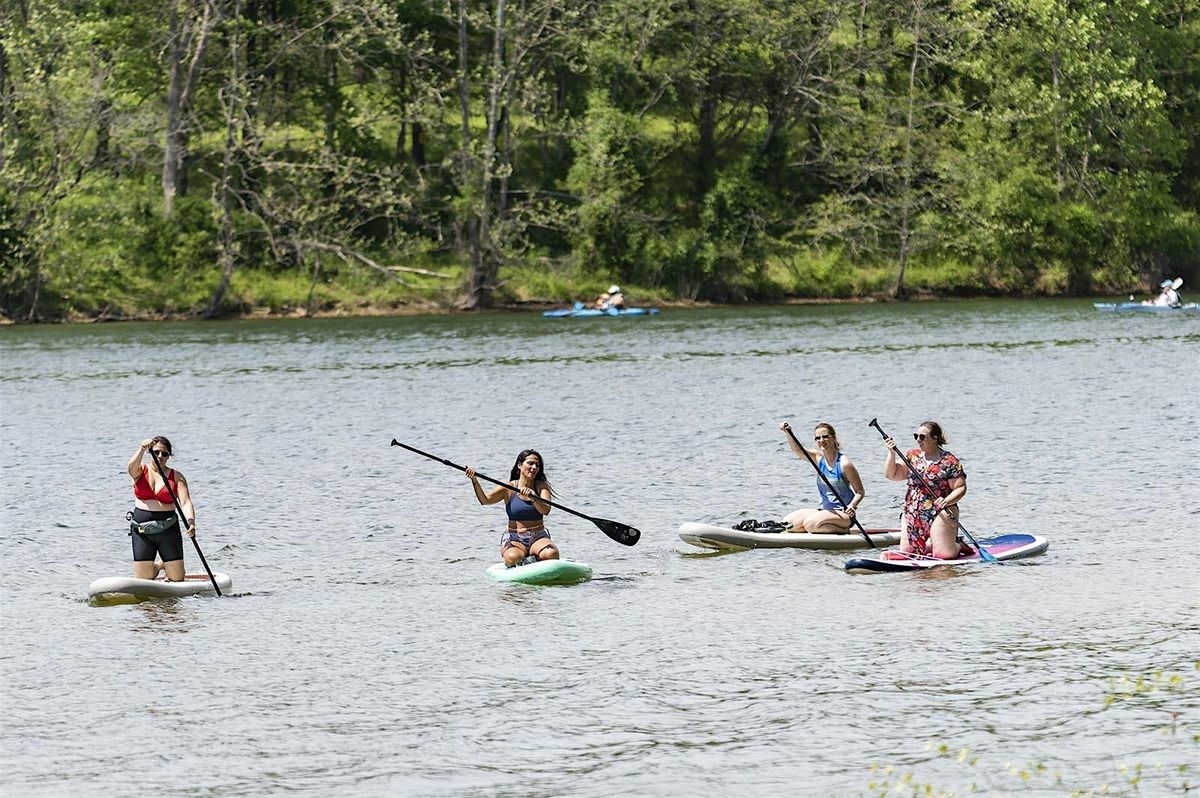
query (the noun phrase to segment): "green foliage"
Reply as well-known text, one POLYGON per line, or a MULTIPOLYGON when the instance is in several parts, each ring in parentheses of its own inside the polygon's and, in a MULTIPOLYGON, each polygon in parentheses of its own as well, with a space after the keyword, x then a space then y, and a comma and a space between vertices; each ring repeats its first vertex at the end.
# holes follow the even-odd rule
POLYGON ((1200 8, 1194 0, 1016 1, 1001 6, 968 2, 884 4, 719 0, 534 0, 512 4, 498 32, 495 3, 468 0, 461 30, 456 5, 402 0, 296 0, 274 4, 182 0, 174 36, 162 3, 44 0, 0 17, 0 312, 16 320, 244 311, 260 307, 281 313, 390 307, 407 300, 456 303, 465 287, 509 300, 577 298, 616 280, 662 296, 723 301, 886 294, 901 276, 907 291, 937 294, 1076 294, 1138 290, 1170 274, 1200 282, 1200 8), (183 180, 167 214, 162 180, 170 60, 175 42, 188 46, 181 64, 197 64, 182 114, 183 180), (425 263, 446 279, 393 271, 400 263, 425 263))

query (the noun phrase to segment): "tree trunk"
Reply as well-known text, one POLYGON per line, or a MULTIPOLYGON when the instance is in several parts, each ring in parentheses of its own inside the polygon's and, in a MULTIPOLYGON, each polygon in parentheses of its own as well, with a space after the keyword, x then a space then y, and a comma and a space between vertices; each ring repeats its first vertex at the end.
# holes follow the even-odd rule
MULTIPOLYGON (((466 0, 458 0, 459 76, 458 82, 461 120, 460 184, 466 194, 471 195, 471 167, 470 100, 468 82, 468 48, 467 31, 466 0)), ((474 308, 476 299, 475 290, 476 276, 482 273, 482 264, 478 212, 472 207, 468 207, 466 211, 465 229, 470 267, 471 285, 467 300, 467 307, 474 308)))
POLYGON ((487 110, 487 126, 480 183, 479 235, 481 256, 478 270, 473 270, 470 301, 472 309, 485 309, 492 305, 494 289, 499 267, 499 253, 493 243, 493 198, 497 156, 497 144, 500 122, 500 96, 503 89, 504 65, 504 31, 506 7, 506 0, 496 0, 493 45, 493 58, 487 110))
POLYGON ((195 21, 189 9, 180 10, 187 0, 171 0, 169 8, 168 77, 166 104, 166 132, 162 178, 164 205, 164 215, 169 218, 173 212, 174 197, 186 194, 186 165, 188 138, 185 121, 190 106, 191 94, 204 52, 211 25, 211 7, 206 0, 201 19, 195 21))
POLYGON ((915 77, 918 64, 921 40, 920 20, 918 12, 908 85, 908 96, 905 135, 905 153, 902 169, 901 217, 897 277, 889 293, 892 298, 900 297, 905 293, 904 278, 908 258, 911 218, 913 214, 913 149, 912 145, 914 124, 915 94, 915 77))
POLYGON ((211 298, 204 315, 210 319, 216 314, 227 291, 237 264, 237 256, 232 215, 232 204, 233 162, 236 145, 236 120, 242 102, 241 89, 242 80, 239 49, 239 30, 241 18, 241 0, 235 0, 230 37, 230 78, 225 90, 224 104, 226 132, 219 197, 221 223, 220 242, 221 279, 211 298))

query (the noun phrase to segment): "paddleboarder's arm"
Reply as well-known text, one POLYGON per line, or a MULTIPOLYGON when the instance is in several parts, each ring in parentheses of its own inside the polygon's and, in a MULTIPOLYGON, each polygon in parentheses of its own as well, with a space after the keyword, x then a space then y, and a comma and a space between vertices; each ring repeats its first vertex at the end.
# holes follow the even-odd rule
POLYGON ((145 453, 149 449, 153 442, 150 438, 141 442, 139 447, 132 456, 128 462, 127 467, 127 472, 134 481, 138 480, 142 474, 142 464, 145 453))
POLYGON ((949 484, 953 490, 944 497, 938 498, 934 500, 934 504, 938 509, 955 506, 966 495, 967 489, 965 475, 963 475, 949 480, 949 484))
POLYGON ((887 479, 895 481, 906 481, 908 474, 907 467, 897 459, 894 439, 888 436, 884 442, 888 450, 888 454, 885 463, 884 474, 887 479))
POLYGON ((176 469, 175 474, 177 490, 177 494, 180 504, 179 508, 183 514, 185 521, 186 533, 189 537, 195 535, 195 512, 187 482, 185 477, 176 469))
POLYGON ((817 450, 802 450, 800 446, 792 435, 788 434, 791 426, 786 422, 781 422, 779 428, 784 432, 787 437, 787 442, 790 449, 799 457, 804 457, 804 451, 807 451, 809 456, 814 460, 822 454, 817 450))
POLYGON ((847 458, 843 457, 843 474, 849 484, 854 492, 854 495, 849 502, 847 506, 847 510, 850 515, 854 515, 857 507, 865 497, 865 491, 859 474, 855 465, 847 458))
POLYGON ((493 488, 489 491, 484 489, 476 477, 475 469, 465 466, 464 471, 472 483, 473 490, 478 501, 481 505, 485 505, 494 504, 502 500, 509 491, 503 487, 497 486, 493 488))
POLYGON ((548 515, 551 511, 553 507, 540 500, 549 500, 552 496, 552 492, 547 481, 543 481, 538 491, 536 496, 530 497, 532 500, 532 504, 536 510, 544 516, 548 515))

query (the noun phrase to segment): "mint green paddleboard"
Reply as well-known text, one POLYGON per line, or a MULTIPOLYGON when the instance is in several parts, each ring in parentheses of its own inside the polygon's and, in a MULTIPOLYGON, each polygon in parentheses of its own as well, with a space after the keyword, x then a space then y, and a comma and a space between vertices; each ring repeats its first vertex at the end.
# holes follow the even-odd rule
POLYGON ((509 568, 502 562, 489 566, 485 572, 490 579, 500 582, 512 582, 536 585, 559 585, 572 584, 589 580, 592 575, 592 568, 586 564, 562 559, 541 561, 527 565, 521 565, 509 568))

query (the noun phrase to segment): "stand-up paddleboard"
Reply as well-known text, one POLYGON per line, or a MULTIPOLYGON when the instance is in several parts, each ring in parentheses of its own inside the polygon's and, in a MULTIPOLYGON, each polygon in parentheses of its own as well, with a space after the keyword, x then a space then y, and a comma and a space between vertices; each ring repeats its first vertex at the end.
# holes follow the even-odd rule
POLYGON ((1180 313, 1195 314, 1200 312, 1200 306, 1195 303, 1190 303, 1177 307, 1150 305, 1135 302, 1117 303, 1093 303, 1095 309, 1102 312, 1134 313, 1169 314, 1180 313))
MULTIPOLYGON (((939 559, 931 557, 909 555, 897 550, 888 550, 873 556, 849 559, 845 565, 845 570, 850 573, 911 572, 935 567, 978 564, 984 561, 977 554, 951 559, 939 559)), ((999 561, 1012 560, 1041 554, 1047 550, 1050 541, 1040 536, 1021 534, 1010 534, 978 540, 980 544, 999 561)))
POLYGON ((544 560, 526 565, 520 565, 510 568, 501 562, 489 566, 485 572, 490 579, 500 582, 512 582, 535 585, 559 585, 572 584, 588 580, 592 577, 592 569, 588 564, 561 559, 555 560, 544 560))
MULTIPOLYGON (((786 548, 840 550, 867 548, 869 544, 857 530, 842 534, 743 531, 706 524, 689 522, 680 525, 678 530, 679 536, 684 542, 704 548, 723 550, 744 550, 762 548, 786 548)), ((879 547, 894 545, 900 541, 899 529, 866 529, 872 540, 879 547)))
MULTIPOLYGON (((92 582, 88 590, 89 599, 101 601, 108 600, 135 600, 196 595, 216 595, 212 582, 206 573, 186 574, 184 581, 172 582, 161 579, 150 580, 124 576, 100 578, 92 582)), ((218 572, 213 574, 222 592, 228 592, 233 583, 229 575, 218 572)))

